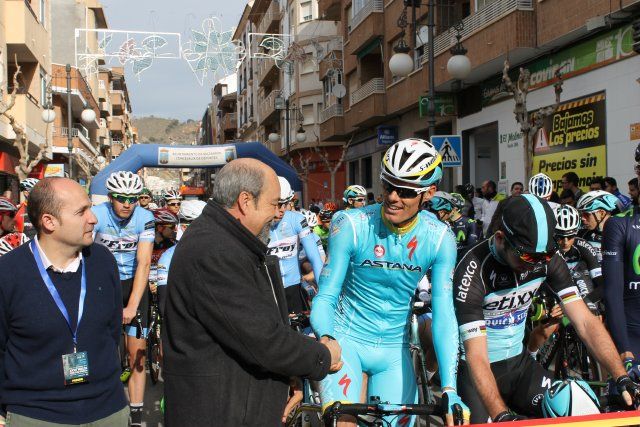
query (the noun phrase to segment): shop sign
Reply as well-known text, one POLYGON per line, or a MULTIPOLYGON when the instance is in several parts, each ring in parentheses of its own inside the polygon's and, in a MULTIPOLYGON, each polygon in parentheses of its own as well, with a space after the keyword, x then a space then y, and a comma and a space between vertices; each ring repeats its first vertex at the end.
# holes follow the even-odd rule
MULTIPOLYGON (((453 94, 438 94, 435 98, 435 105, 434 103, 436 117, 455 116, 457 115, 456 111, 456 107, 455 100, 453 94)), ((429 96, 419 96, 419 117, 423 118, 428 116, 428 110, 429 96)))
POLYGON ((600 92, 560 104, 557 112, 545 119, 544 126, 536 135, 534 139, 533 173, 545 173, 553 180, 555 189, 561 188, 561 178, 563 174, 572 171, 578 174, 580 188, 587 192, 593 178, 606 176, 606 99, 605 92, 600 92))
POLYGON ((64 177, 65 175, 65 165, 63 164, 47 164, 45 169, 44 172, 44 177, 64 177))
POLYGON ((377 129, 377 133, 378 145, 391 145, 398 141, 398 126, 379 126, 377 129))
MULTIPOLYGON (((626 58, 634 54, 633 47, 632 25, 628 25, 603 33, 593 38, 553 54, 545 56, 524 66, 531 73, 529 90, 534 90, 552 84, 556 72, 559 68, 565 78, 581 74, 626 58)), ((502 75, 481 83, 482 101, 483 107, 487 105, 509 96, 502 82, 502 75)), ((513 67, 509 73, 515 84, 519 74, 519 67, 513 67)))

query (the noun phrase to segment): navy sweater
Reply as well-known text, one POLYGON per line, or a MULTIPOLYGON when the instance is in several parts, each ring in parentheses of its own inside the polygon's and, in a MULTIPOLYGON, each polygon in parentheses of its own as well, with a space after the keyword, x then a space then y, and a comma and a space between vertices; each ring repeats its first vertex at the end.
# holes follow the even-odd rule
MULTIPOLYGON (((120 369, 118 349, 122 325, 122 296, 117 264, 107 248, 98 244, 93 244, 82 251, 87 277, 87 290, 83 315, 78 328, 78 351, 88 351, 89 379, 87 383, 65 386, 61 355, 73 352, 72 336, 66 321, 54 302, 41 278, 29 245, 25 244, 0 258, 0 403, 2 410, 49 422, 68 424, 89 423, 113 414, 127 406, 123 386, 119 379, 120 369)), ((78 311, 81 271, 80 267, 76 273, 55 273, 48 269, 48 274, 58 291, 75 327, 78 311)))

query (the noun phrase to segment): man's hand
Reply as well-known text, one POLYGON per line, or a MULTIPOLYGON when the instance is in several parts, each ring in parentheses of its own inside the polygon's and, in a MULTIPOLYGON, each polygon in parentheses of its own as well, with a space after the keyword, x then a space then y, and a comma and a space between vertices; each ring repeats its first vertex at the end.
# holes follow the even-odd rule
POLYGON ((302 383, 299 378, 292 378, 290 386, 292 391, 288 400, 281 420, 283 424, 286 423, 288 417, 290 413, 303 399, 302 383))
POLYGON ((149 282, 149 289, 152 294, 155 294, 157 291, 157 282, 149 282))
POLYGON ((617 378, 616 383, 616 387, 618 392, 623 398, 627 406, 632 406, 636 409, 640 406, 640 386, 632 381, 628 375, 624 375, 617 378))
POLYGON ((320 343, 325 345, 329 350, 331 354, 331 363, 330 372, 333 373, 338 372, 342 368, 343 364, 341 357, 341 348, 338 342, 325 336, 320 339, 320 343))
POLYGON ((492 418, 492 421, 496 423, 513 421, 526 420, 527 418, 523 416, 513 413, 509 411, 503 411, 494 418, 492 418))
POLYGON ((454 390, 446 390, 442 395, 441 403, 445 410, 447 427, 448 426, 460 425, 458 421, 463 421, 463 425, 470 425, 470 410, 462 401, 454 390))
POLYGON ((123 309, 123 324, 126 325, 131 323, 132 321, 136 316, 137 311, 137 307, 132 307, 128 306, 123 309))

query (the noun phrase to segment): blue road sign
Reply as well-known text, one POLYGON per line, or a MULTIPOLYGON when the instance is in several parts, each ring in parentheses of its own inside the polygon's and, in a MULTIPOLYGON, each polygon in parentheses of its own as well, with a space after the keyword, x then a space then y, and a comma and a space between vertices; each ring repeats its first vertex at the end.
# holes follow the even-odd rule
POLYGON ((439 135, 431 137, 431 142, 439 152, 441 154, 443 162, 443 167, 457 167, 462 166, 462 139, 460 135, 439 135))

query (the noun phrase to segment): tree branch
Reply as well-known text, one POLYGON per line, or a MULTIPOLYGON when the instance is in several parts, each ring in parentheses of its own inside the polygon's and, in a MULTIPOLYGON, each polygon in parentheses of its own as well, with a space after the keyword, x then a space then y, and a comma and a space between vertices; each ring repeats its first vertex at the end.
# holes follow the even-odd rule
POLYGON ((0 87, 0 115, 6 115, 6 111, 7 112, 12 109, 15 104, 17 94, 19 87, 18 77, 21 73, 21 68, 17 61, 17 54, 15 58, 16 70, 13 75, 13 88, 11 93, 9 97, 9 102, 5 103, 3 100, 3 91, 0 87))

